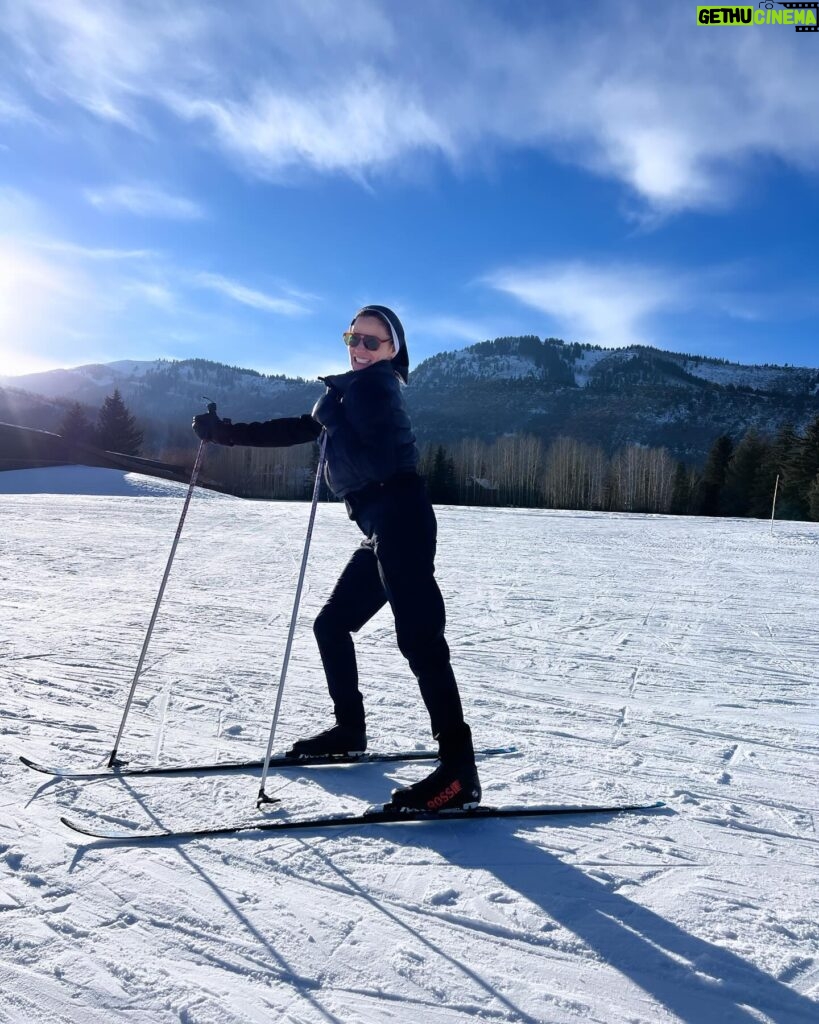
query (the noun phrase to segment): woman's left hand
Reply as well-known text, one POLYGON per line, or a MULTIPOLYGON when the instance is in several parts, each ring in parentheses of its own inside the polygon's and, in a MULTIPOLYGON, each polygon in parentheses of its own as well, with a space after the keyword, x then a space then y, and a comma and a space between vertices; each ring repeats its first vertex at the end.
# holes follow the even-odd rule
POLYGON ((324 427, 329 429, 338 424, 344 416, 338 391, 334 389, 330 389, 317 401, 312 411, 312 417, 324 427))

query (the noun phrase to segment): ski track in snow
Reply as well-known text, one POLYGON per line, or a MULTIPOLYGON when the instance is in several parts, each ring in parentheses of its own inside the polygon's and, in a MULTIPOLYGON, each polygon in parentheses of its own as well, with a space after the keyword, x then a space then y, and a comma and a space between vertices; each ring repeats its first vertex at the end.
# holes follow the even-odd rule
MULTIPOLYGON (((0 732, 0 1021, 269 1022, 537 1022, 795 1024, 819 1021, 819 835, 817 828, 819 633, 819 525, 747 521, 439 507, 438 578, 446 600, 453 662, 479 745, 517 744, 520 753, 480 762, 486 803, 668 800, 668 811, 584 819, 421 824, 321 833, 161 842, 139 848, 80 841, 57 823, 60 813, 124 827, 252 817, 258 774, 56 782, 23 769, 18 754, 57 764, 101 764, 110 750, 181 508, 180 501, 147 496, 0 495, 0 732)), ((245 502, 222 495, 196 493, 120 752, 142 763, 259 757, 266 743, 309 508, 306 504, 245 502)), ((320 506, 276 747, 328 722, 323 675, 310 625, 360 536, 339 505, 320 506)), ((395 644, 390 609, 384 609, 356 638, 372 749, 429 745, 428 727, 415 683, 395 644)), ((420 764, 289 770, 273 775, 268 788, 284 801, 273 815, 358 811, 428 769, 420 764)))

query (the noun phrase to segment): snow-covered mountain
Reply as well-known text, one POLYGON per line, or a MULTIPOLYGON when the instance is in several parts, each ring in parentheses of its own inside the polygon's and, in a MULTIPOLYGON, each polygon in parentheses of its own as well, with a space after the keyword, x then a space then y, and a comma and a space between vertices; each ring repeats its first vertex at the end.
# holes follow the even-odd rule
POLYGON ((278 375, 264 375, 255 370, 230 366, 202 359, 176 361, 162 359, 153 361, 122 360, 105 364, 89 364, 70 369, 60 369, 13 377, 0 377, 0 385, 13 386, 47 398, 64 398, 97 407, 117 387, 133 411, 142 416, 172 417, 182 406, 187 416, 193 403, 200 403, 202 395, 212 393, 217 400, 238 402, 243 410, 259 408, 260 414, 276 415, 277 403, 292 393, 300 394, 306 386, 320 393, 321 385, 278 375))
POLYGON ((180 361, 164 360, 148 361, 122 360, 106 364, 93 364, 14 377, 0 378, 0 420, 57 431, 70 402, 81 402, 92 421, 107 395, 118 389, 129 408, 137 417, 145 433, 145 450, 154 453, 169 445, 180 444, 190 437, 191 413, 204 410, 203 397, 216 401, 221 414, 237 420, 266 419, 300 414, 309 409, 324 389, 320 383, 262 374, 254 370, 230 366, 202 359, 180 361))
POLYGON ((511 433, 530 433, 549 442, 561 434, 604 447, 608 452, 633 443, 667 447, 678 458, 701 463, 717 435, 727 433, 738 439, 751 427, 770 434, 789 421, 799 429, 819 413, 819 370, 813 368, 742 365, 721 360, 637 346, 614 350, 529 336, 497 339, 454 352, 441 353, 423 362, 411 376, 412 387, 407 393, 419 439, 433 441, 477 437, 488 440, 511 433))
POLYGON ((598 346, 565 343, 557 338, 541 340, 534 336, 498 338, 457 351, 442 353, 424 361, 413 373, 413 383, 463 383, 467 381, 500 380, 531 380, 577 387, 601 387, 610 378, 638 380, 648 383, 694 388, 709 384, 785 394, 819 394, 819 369, 770 365, 744 365, 720 359, 668 352, 650 347, 635 346, 619 349, 605 349, 598 346))
MULTIPOLYGON (((718 433, 741 436, 750 426, 771 433, 788 421, 799 429, 819 413, 819 370, 814 368, 743 364, 637 346, 616 350, 527 336, 502 338, 430 357, 413 370, 406 396, 419 442, 451 443, 470 436, 489 441, 508 433, 531 433, 549 441, 562 434, 612 449, 631 443, 667 446, 678 457, 700 462, 718 433)), ((204 395, 216 401, 221 413, 239 421, 297 415, 309 410, 324 388, 320 382, 266 374, 200 359, 177 361, 121 361, 0 379, 0 419, 12 387, 16 390, 15 409, 26 406, 20 396, 29 391, 34 410, 26 409, 26 422, 53 429, 66 401, 80 401, 93 411, 117 387, 132 411, 148 425, 147 435, 182 436, 204 395), (44 400, 53 403, 50 422, 38 422, 44 400)))

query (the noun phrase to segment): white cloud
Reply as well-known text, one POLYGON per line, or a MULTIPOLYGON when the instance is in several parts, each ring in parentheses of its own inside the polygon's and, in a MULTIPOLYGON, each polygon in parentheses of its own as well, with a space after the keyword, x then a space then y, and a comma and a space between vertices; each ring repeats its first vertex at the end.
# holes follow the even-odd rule
POLYGON ((168 339, 195 338, 201 347, 218 342, 221 346, 246 339, 261 328, 246 315, 247 307, 291 318, 307 313, 318 298, 285 283, 280 286, 281 296, 265 293, 215 273, 204 273, 170 264, 162 253, 150 250, 84 246, 60 238, 44 207, 19 190, 0 189, 0 375, 26 371, 27 367, 68 365, 126 357, 152 357, 167 346, 168 339), (206 301, 201 289, 228 297, 237 304, 235 316, 223 311, 215 301, 206 301))
POLYGON ((585 342, 611 348, 639 344, 656 344, 646 330, 651 317, 685 304, 685 294, 680 279, 656 269, 640 266, 602 266, 579 261, 551 264, 525 269, 503 269, 486 276, 483 283, 554 319, 557 328, 567 340, 585 342))
POLYGON ((79 259, 97 261, 116 261, 145 260, 155 258, 158 254, 151 250, 138 250, 99 248, 82 246, 53 239, 34 239, 31 244, 40 249, 58 254, 75 257, 79 259))
POLYGON ((117 122, 149 136, 163 132, 156 110, 176 116, 196 143, 208 142, 257 175, 277 179, 305 167, 321 173, 348 173, 366 182, 375 172, 398 174, 419 153, 447 158, 456 167, 475 166, 497 149, 536 148, 624 183, 655 212, 715 206, 731 201, 754 157, 772 157, 811 174, 819 170, 819 119, 812 117, 806 99, 819 89, 819 62, 809 40, 788 29, 709 30, 695 25, 693 7, 666 5, 588 3, 565 11, 541 5, 512 17, 497 5, 419 0, 408 6, 368 0, 338 4, 323 0, 253 0, 229 10, 188 0, 150 6, 114 0, 102 5, 85 0, 5 0, 3 20, 18 54, 12 65, 51 100, 68 99, 104 120, 117 122))
POLYGON ((31 196, 17 189, 7 186, 0 188, 0 237, 36 231, 41 229, 46 222, 46 216, 40 203, 31 196))
POLYGON ((101 189, 89 189, 85 191, 85 197, 91 204, 103 211, 116 211, 123 210, 139 216, 183 220, 201 219, 206 215, 201 205, 186 197, 172 194, 156 186, 147 184, 133 184, 111 186, 101 189))
POLYGON ((423 315, 413 318, 413 332, 419 334, 423 333, 445 341, 457 341, 472 344, 498 336, 502 330, 479 321, 448 315, 423 315))
POLYGON ((6 93, 0 92, 0 121, 22 121, 35 123, 40 120, 35 113, 27 106, 16 98, 6 93))
POLYGON ((117 0, 101 6, 88 0, 61 0, 57 5, 47 0, 8 0, 2 3, 2 25, 21 55, 22 72, 45 98, 55 101, 64 96, 101 118, 139 130, 147 130, 147 120, 140 110, 140 100, 149 96, 182 52, 195 64, 200 22, 194 4, 180 5, 178 10, 162 3, 153 11, 117 0))
POLYGON ((185 119, 209 123, 221 147, 260 173, 274 176, 291 167, 306 166, 322 172, 343 171, 355 175, 393 164, 412 149, 451 151, 453 147, 443 126, 403 89, 364 71, 359 72, 353 80, 328 89, 314 90, 313 94, 285 95, 263 85, 246 101, 225 101, 173 98, 174 110, 185 119))
POLYGON ((254 289, 218 274, 202 272, 192 276, 192 281, 200 286, 227 296, 236 302, 252 308, 288 317, 300 316, 308 312, 306 306, 291 299, 273 296, 254 289))
POLYGON ((178 303, 177 296, 168 284, 156 281, 134 280, 123 285, 123 289, 129 296, 133 296, 136 300, 147 303, 161 310, 174 311, 178 309, 178 303))

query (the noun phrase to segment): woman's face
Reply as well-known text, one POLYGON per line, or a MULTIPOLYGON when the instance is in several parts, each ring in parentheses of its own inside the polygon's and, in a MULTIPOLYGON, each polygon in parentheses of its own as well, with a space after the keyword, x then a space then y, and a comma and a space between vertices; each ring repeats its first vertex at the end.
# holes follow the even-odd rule
POLYGON ((375 336, 381 339, 386 339, 386 343, 381 344, 376 351, 369 351, 361 342, 355 347, 349 347, 350 364, 353 370, 360 370, 378 361, 392 358, 395 354, 395 348, 390 337, 390 332, 388 328, 380 318, 369 315, 364 315, 356 318, 351 329, 355 333, 375 336))

